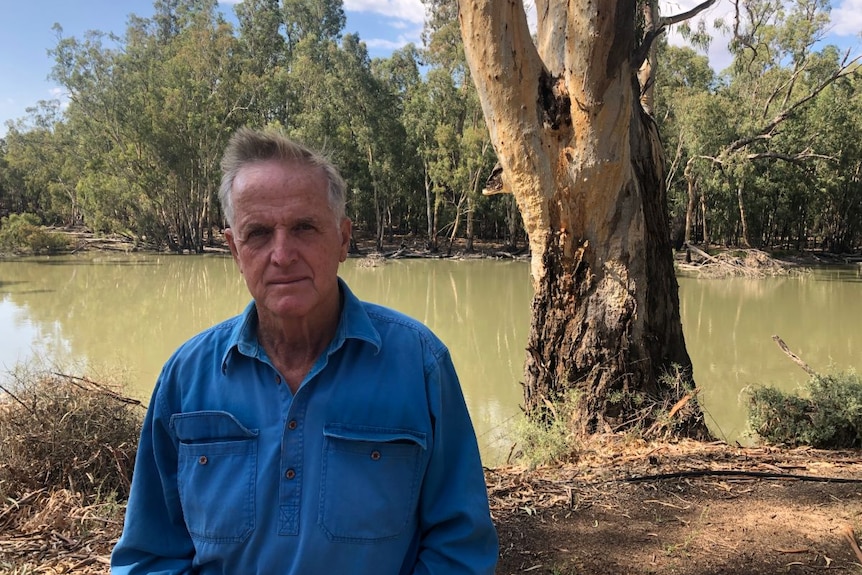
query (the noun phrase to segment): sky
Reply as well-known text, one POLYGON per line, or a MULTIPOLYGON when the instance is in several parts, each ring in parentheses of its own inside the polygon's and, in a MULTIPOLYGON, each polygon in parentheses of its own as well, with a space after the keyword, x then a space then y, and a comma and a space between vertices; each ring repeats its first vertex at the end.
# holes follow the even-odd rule
MULTIPOLYGON (((64 36, 82 37, 88 29, 123 35, 129 14, 147 17, 153 15, 152 0, 0 0, 0 80, 0 137, 7 132, 6 122, 27 116, 26 108, 36 105, 40 100, 63 99, 63 90, 48 78, 53 64, 48 52, 57 43, 57 34, 51 29, 56 22, 62 26, 64 36)), ((424 13, 421 0, 344 0, 347 23, 344 32, 357 34, 366 43, 371 57, 386 57, 394 50, 410 42, 420 45, 424 13)), ((862 0, 833 0, 832 23, 829 41, 857 54, 861 52, 860 33, 862 29, 862 0)), ((720 71, 731 62, 721 38, 715 38, 708 54, 713 68, 720 71)), ((720 0, 702 16, 707 22, 730 15, 731 0, 720 0)), ((699 0, 662 0, 663 14, 682 12, 697 4, 699 0)), ((219 2, 221 10, 232 17, 235 0, 219 2)), ((669 38, 672 43, 682 43, 681 39, 672 32, 669 38)))

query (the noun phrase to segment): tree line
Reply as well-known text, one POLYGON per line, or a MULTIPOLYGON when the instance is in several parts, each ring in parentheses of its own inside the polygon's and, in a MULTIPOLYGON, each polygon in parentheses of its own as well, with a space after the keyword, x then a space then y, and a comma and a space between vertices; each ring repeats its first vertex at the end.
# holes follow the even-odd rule
MULTIPOLYGON (((35 213, 45 225, 86 227, 100 233, 118 233, 163 250, 198 253, 213 243, 223 221, 216 195, 221 153, 231 133, 241 125, 273 125, 332 156, 349 183, 349 213, 357 230, 374 237, 378 248, 396 234, 421 238, 430 250, 448 250, 455 239, 492 239, 523 248, 527 237, 513 196, 489 193, 497 161, 465 58, 455 0, 425 0, 427 15, 422 46, 409 45, 384 58, 371 59, 361 37, 345 33, 345 14, 341 0, 247 0, 235 6, 235 18, 228 22, 214 0, 155 0, 152 18, 130 16, 124 36, 92 31, 79 38, 65 36, 57 24, 51 77, 69 93, 68 106, 45 100, 28 110, 28 116, 8 124, 7 135, 0 142, 0 216, 35 213)), ((856 61, 820 41, 828 25, 828 1, 804 0, 792 4, 759 0, 746 2, 747 10, 733 25, 732 64, 719 75, 697 51, 657 42, 648 105, 663 140, 669 216, 675 245, 689 243, 850 252, 862 247, 862 93, 856 61)), ((684 28, 691 41, 704 46, 706 30, 684 28)))

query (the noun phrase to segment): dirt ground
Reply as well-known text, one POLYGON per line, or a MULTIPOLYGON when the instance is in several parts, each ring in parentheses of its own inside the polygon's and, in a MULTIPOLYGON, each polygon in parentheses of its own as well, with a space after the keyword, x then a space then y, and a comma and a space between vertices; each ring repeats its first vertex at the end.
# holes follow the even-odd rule
POLYGON ((784 573, 862 573, 862 555, 855 536, 862 531, 862 451, 783 450, 772 448, 741 448, 693 442, 630 445, 613 440, 571 464, 528 472, 514 468, 488 470, 489 491, 501 541, 499 574, 610 575, 645 574, 714 575, 760 575, 784 573))
MULTIPOLYGON (((509 466, 487 470, 489 493, 502 548, 497 575, 626 575, 630 574, 743 575, 830 573, 862 574, 862 553, 856 546, 856 534, 862 534, 862 452, 803 449, 745 448, 687 441, 649 444, 616 438, 601 440, 594 449, 582 451, 577 461, 556 467, 531 470, 509 466)), ((122 525, 106 506, 82 506, 73 495, 49 497, 37 493, 27 501, 4 502, 0 510, 0 573, 108 574, 108 556, 122 525)))

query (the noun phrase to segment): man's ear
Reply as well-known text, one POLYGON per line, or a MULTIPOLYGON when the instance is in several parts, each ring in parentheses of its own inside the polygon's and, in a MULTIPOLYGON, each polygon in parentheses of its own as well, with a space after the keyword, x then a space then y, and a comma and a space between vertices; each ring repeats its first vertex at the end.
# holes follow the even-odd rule
POLYGON ((233 258, 242 272, 242 270, 239 259, 238 254, 238 249, 236 245, 236 241, 231 227, 224 230, 224 235, 233 258))
POLYGON ((352 231, 352 222, 348 217, 344 217, 341 222, 340 228, 342 239, 340 258, 339 262, 343 262, 347 259, 352 231))

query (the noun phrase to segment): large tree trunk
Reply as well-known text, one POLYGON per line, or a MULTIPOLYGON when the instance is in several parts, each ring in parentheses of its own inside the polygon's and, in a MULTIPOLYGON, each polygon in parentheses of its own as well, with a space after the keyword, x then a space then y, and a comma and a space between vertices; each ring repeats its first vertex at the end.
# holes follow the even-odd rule
MULTIPOLYGON (((528 413, 541 416, 546 404, 563 398, 572 388, 578 391, 578 429, 584 433, 652 425, 662 414, 642 407, 669 405, 684 397, 692 368, 683 338, 667 217, 662 153, 654 123, 641 108, 635 58, 636 2, 606 0, 600 3, 565 3, 548 0, 538 1, 538 49, 533 45, 522 4, 501 0, 460 0, 460 17, 467 56, 501 167, 504 187, 516 196, 533 252, 531 270, 535 292, 525 371, 525 407, 528 413), (678 371, 685 374, 680 385, 671 384, 664 375, 678 371)), ((696 435, 706 434, 700 411, 692 409, 677 414, 677 430, 696 435)))

